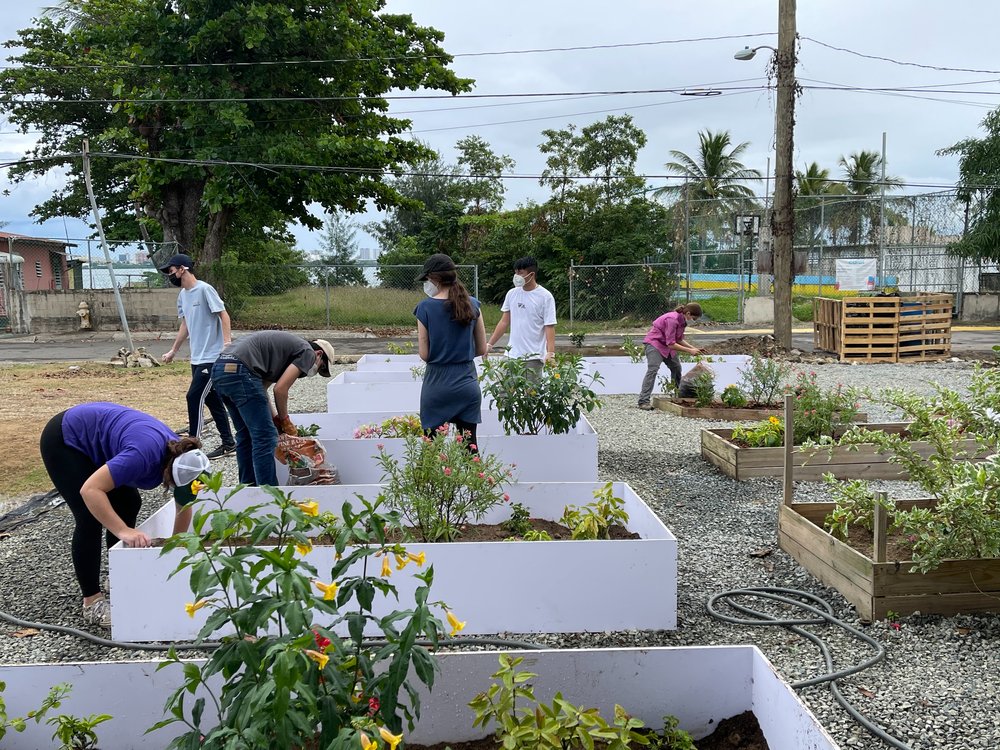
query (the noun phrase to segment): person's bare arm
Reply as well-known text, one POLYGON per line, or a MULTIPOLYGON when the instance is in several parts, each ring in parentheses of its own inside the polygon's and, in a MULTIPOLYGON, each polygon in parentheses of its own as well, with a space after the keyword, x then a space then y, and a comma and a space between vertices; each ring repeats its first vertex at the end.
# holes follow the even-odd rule
POLYGON ((483 318, 481 314, 475 322, 474 339, 476 356, 486 356, 488 349, 483 318))
POLYGON ((495 344, 509 329, 510 323, 510 312, 508 311, 502 313, 501 317, 497 324, 486 345, 487 349, 487 353, 495 344))
POLYGON ((545 325, 544 329, 546 340, 546 350, 545 361, 548 362, 552 361, 555 355, 555 325, 545 325))
POLYGON ((108 493, 116 487, 108 466, 105 464, 92 474, 85 482, 80 493, 90 513, 100 522, 103 527, 129 547, 150 547, 150 538, 144 533, 128 526, 114 510, 108 497, 108 493))
POLYGON ((288 401, 289 391, 291 387, 301 375, 301 370, 294 364, 288 366, 274 386, 273 392, 274 404, 276 411, 275 415, 279 421, 283 422, 289 418, 288 409, 288 401))
POLYGON ((171 349, 161 357, 163 362, 169 364, 175 357, 181 346, 188 336, 188 330, 185 319, 181 317, 178 331, 171 349))
POLYGON ((422 361, 426 362, 429 356, 429 335, 426 327, 419 319, 417 323, 418 349, 418 354, 422 361))
POLYGON ((224 310, 219 313, 220 321, 222 327, 223 345, 227 346, 232 342, 231 321, 230 316, 226 310, 224 310))
POLYGON ((173 529, 173 534, 183 533, 189 530, 193 513, 193 505, 188 505, 182 506, 175 502, 175 517, 173 529))

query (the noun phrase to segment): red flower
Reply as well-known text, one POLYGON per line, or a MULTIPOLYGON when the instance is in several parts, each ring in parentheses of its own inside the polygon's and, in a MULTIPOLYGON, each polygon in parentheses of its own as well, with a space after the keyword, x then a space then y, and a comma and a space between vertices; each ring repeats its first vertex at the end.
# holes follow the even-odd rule
POLYGON ((446 476, 451 476, 452 472, 451 468, 447 467, 445 467, 443 471, 446 476))
POLYGON ((315 637, 315 641, 318 648, 322 650, 326 648, 331 644, 331 640, 321 635, 315 628, 312 632, 313 632, 315 637))
POLYGON ((369 710, 369 715, 372 716, 377 713, 380 707, 380 704, 377 698, 373 696, 369 698, 368 702, 369 710))

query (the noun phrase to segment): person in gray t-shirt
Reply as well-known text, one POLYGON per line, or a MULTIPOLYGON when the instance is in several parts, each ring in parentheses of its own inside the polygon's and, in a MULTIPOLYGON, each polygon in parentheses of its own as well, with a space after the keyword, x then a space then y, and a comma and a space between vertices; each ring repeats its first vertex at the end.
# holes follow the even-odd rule
POLYGON ((276 486, 277 480, 273 454, 277 445, 277 430, 292 435, 297 433, 288 413, 288 397, 291 386, 300 378, 319 374, 327 378, 334 351, 330 342, 320 339, 309 341, 285 331, 259 331, 242 337, 223 349, 212 369, 212 380, 231 415, 236 428, 236 452, 240 484, 276 486), (266 393, 273 384, 273 404, 266 393))
POLYGON ((180 287, 177 304, 180 325, 171 349, 162 356, 164 363, 172 362, 184 341, 188 339, 190 344, 192 379, 187 393, 188 425, 185 431, 192 437, 202 437, 204 407, 207 406, 219 432, 221 445, 207 454, 210 459, 216 459, 235 451, 235 443, 229 419, 222 401, 212 388, 211 369, 223 348, 231 342, 231 323, 224 304, 214 287, 195 276, 192 258, 183 254, 176 254, 159 270, 167 275, 171 284, 180 287))

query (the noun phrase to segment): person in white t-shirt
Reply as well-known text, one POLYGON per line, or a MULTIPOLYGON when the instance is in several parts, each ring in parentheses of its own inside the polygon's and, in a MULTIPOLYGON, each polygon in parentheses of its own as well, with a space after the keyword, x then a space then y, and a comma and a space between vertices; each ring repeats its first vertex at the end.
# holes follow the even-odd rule
POLYGON ((191 257, 184 254, 177 254, 158 270, 166 274, 171 284, 180 288, 177 304, 180 325, 171 349, 162 356, 162 362, 171 363, 186 338, 190 341, 192 380, 187 393, 188 421, 187 434, 200 438, 204 423, 203 410, 207 406, 220 435, 222 445, 207 454, 209 459, 217 459, 236 451, 235 440, 227 411, 221 399, 212 387, 211 369, 224 347, 231 343, 231 322, 224 303, 213 286, 196 278, 191 257))
POLYGON ((556 306, 553 295, 537 282, 537 263, 533 257, 524 257, 514 263, 513 288, 508 291, 501 308, 502 316, 489 339, 487 351, 510 329, 507 356, 521 358, 535 373, 540 373, 544 363, 552 359, 555 353, 556 306))

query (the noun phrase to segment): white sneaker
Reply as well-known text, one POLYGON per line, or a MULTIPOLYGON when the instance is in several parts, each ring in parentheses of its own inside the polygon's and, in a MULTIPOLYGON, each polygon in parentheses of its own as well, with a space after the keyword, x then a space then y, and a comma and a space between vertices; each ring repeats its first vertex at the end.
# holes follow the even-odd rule
POLYGON ((110 602, 105 596, 89 604, 83 606, 83 620, 88 624, 110 629, 111 625, 111 611, 110 602))

